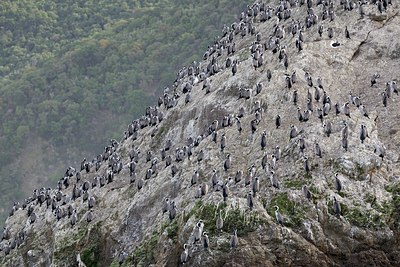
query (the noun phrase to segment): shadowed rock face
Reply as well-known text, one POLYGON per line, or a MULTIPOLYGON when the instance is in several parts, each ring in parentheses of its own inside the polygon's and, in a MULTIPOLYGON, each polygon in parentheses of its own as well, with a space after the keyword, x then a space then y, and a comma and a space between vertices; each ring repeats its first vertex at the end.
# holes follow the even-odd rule
MULTIPOLYGON (((158 109, 152 108, 142 120, 154 121, 157 126, 132 127, 132 135, 106 149, 113 155, 102 161, 98 171, 92 166, 88 172, 82 171, 78 187, 102 175, 108 180, 108 172, 115 172, 112 181, 89 189, 88 194, 96 199, 92 210, 93 220, 87 223, 88 205, 81 196, 63 205, 61 200, 54 205, 66 213, 57 221, 57 212, 33 199, 29 204, 38 217, 33 224, 27 215, 28 209, 18 208, 5 224, 10 233, 1 243, 0 259, 3 266, 78 266, 77 254, 86 266, 118 266, 120 251, 126 253, 122 266, 176 266, 180 264, 184 243, 188 244, 187 266, 396 266, 400 260, 399 234, 400 204, 399 158, 400 136, 400 99, 393 86, 400 75, 400 20, 398 3, 394 2, 379 12, 380 2, 362 4, 363 18, 359 13, 359 3, 342 1, 323 4, 313 1, 311 10, 294 2, 288 3, 255 4, 245 11, 235 25, 228 28, 228 33, 211 44, 203 60, 194 66, 194 77, 189 77, 187 68, 182 69, 176 81, 164 95, 164 101, 158 109), (196 241, 196 225, 201 219, 210 242, 209 251, 203 248, 201 240, 196 241), (307 108, 308 91, 311 95, 313 107, 308 120, 298 121, 298 108, 303 115, 307 108), (171 165, 167 166, 159 153, 169 139, 173 142, 165 154, 172 157, 171 165), (134 174, 130 175, 130 156, 135 149, 140 149, 134 174), (76 211, 77 223, 71 226, 67 211, 70 204, 76 211), (192 83, 191 101, 185 104, 186 82, 192 83), (237 72, 233 76, 231 68, 225 65, 227 57, 236 62, 237 72), (231 250, 231 236, 236 228, 239 244, 231 250), (306 13, 318 16, 313 25, 306 26, 306 13), (243 130, 239 133, 236 122, 240 107, 244 108, 244 116, 238 118, 243 130), (220 210, 224 222, 221 230, 216 229, 216 221, 220 210), (297 80, 288 87, 284 77, 297 74, 297 80), (210 80, 210 94, 203 90, 203 76, 210 80), (276 222, 275 205, 283 218, 283 227, 276 222), (231 155, 231 167, 223 170, 227 153, 231 155), (369 135, 361 141, 361 125, 365 126, 369 135), (190 183, 195 169, 200 173, 196 184, 190 183), (315 142, 322 149, 322 158, 314 153, 315 142), (311 199, 306 198, 302 189, 305 184, 311 193, 311 199), (335 13, 334 19, 324 18, 324 10, 335 13), (292 124, 298 130, 293 138, 288 138, 292 124), (163 212, 164 198, 169 198, 169 211, 163 212), (335 185, 335 173, 343 186, 340 192, 335 185), (317 102, 315 94, 319 79, 321 97, 317 102), (261 147, 262 131, 266 131, 266 147, 261 147), (382 92, 390 94, 385 108, 382 99, 382 92), (344 114, 344 104, 349 101, 350 117, 344 114), (236 171, 243 171, 242 179, 235 184, 236 171), (290 18, 278 20, 279 12, 290 14, 290 18), (318 117, 317 108, 325 109, 327 116, 318 117), (280 128, 274 126, 277 114, 282 118, 280 128), (237 46, 233 54, 227 55, 227 46, 237 46), (164 114, 163 121, 154 119, 159 110, 164 114), (380 76, 371 87, 371 77, 377 72, 380 76), (272 13, 272 18, 263 21, 263 12, 272 13), (253 208, 248 207, 248 194, 253 197, 253 208), (294 90, 299 95, 295 106, 292 98, 294 90), (262 82, 262 91, 256 95, 256 85, 262 82), (271 186, 272 177, 277 179, 278 188, 271 186), (311 77, 313 85, 304 78, 307 71, 311 77), (205 152, 202 161, 197 157, 201 149, 205 152), (343 146, 343 136, 347 136, 347 151, 343 146), (328 37, 327 28, 333 29, 333 38, 328 37), (351 40, 345 37, 345 25, 349 31, 351 40), (220 145, 223 133, 226 139, 225 147, 220 145), (145 159, 148 151, 153 152, 149 162, 145 159), (295 47, 301 37, 302 51, 295 47), (17 237, 17 248, 9 249, 17 237), (270 82, 267 73, 268 68, 273 73, 270 82), (336 102, 341 113, 335 115, 336 102), (322 37, 317 31, 323 25, 322 37), (259 190, 254 184, 258 176, 259 190), (175 99, 176 105, 166 108, 175 99), (334 198, 340 206, 334 208, 334 198), (143 188, 137 188, 142 179, 143 188), (233 41, 228 40, 232 31, 233 41), (212 124, 218 119, 218 127, 212 124), (281 153, 275 153, 278 145, 281 153), (344 133, 345 123, 349 129, 344 133), (122 171, 117 167, 122 162, 122 171)), ((70 196, 77 178, 73 175, 68 189, 63 185, 61 191, 70 196)), ((50 198, 59 190, 47 191, 50 198)))

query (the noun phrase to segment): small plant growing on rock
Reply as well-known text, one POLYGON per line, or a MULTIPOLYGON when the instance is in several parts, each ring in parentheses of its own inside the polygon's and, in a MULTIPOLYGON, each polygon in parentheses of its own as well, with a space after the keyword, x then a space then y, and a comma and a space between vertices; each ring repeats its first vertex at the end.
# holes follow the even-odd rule
POLYGON ((278 206, 281 213, 284 218, 284 225, 291 227, 300 226, 302 222, 305 217, 306 210, 306 206, 301 205, 297 205, 297 203, 289 199, 287 193, 282 193, 272 198, 270 203, 266 208, 269 215, 275 218, 275 211, 274 206, 278 206))

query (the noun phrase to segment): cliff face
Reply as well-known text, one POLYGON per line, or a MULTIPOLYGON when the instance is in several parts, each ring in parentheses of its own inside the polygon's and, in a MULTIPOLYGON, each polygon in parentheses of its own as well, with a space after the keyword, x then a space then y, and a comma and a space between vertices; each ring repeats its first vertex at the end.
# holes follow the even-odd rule
POLYGON ((103 156, 87 163, 89 171, 77 169, 58 189, 40 189, 24 208, 18 207, 6 223, 5 238, 1 243, 1 264, 7 266, 118 266, 121 259, 122 266, 180 266, 184 243, 188 245, 186 265, 191 266, 371 266, 396 266, 400 260, 399 232, 400 206, 399 118, 400 102, 396 86, 400 71, 400 20, 398 2, 392 2, 385 10, 386 3, 323 2, 294 3, 290 1, 268 4, 256 3, 243 13, 240 20, 229 27, 223 37, 214 42, 202 61, 182 70, 173 86, 166 90, 159 107, 149 107, 144 117, 136 121, 127 129, 126 138, 107 147, 103 156), (209 239, 209 249, 204 249, 202 238, 196 242, 199 219, 209 239), (90 213, 84 191, 96 200, 90 213), (74 184, 83 192, 72 201, 74 184), (231 240, 237 229, 238 245, 232 248, 231 240), (277 222, 275 207, 279 208, 283 225, 277 222), (363 126, 369 134, 363 141, 360 137, 363 126), (169 209, 163 214, 165 198, 169 199, 169 209), (375 84, 370 81, 375 72, 379 74, 375 84), (233 63, 238 61, 236 74, 232 74, 233 63), (222 227, 217 227, 220 212, 223 222, 222 227), (28 211, 36 215, 36 221, 27 216, 28 211), (316 143, 321 148, 321 155, 315 152, 316 143), (209 188, 203 196, 199 186, 209 188), (191 180, 196 169, 198 173, 197 181, 191 180), (282 119, 278 128, 276 124, 277 114, 282 119), (306 198, 304 186, 310 191, 310 197, 306 198), (329 28, 333 30, 333 38, 328 38, 329 28), (225 165, 229 153, 232 164, 225 165), (293 104, 294 92, 297 92, 297 102, 293 104), (293 128, 298 129, 290 139, 290 133, 293 128), (383 95, 387 95, 386 108, 383 102, 383 95), (89 213, 94 217, 91 221, 86 221, 89 213), (71 217, 78 220, 71 227, 71 217), (346 39, 345 26, 351 35, 346 39), (339 189, 334 175, 342 184, 339 189), (235 43, 235 52, 228 51, 235 43), (228 68, 227 57, 233 62, 228 68), (238 131, 238 119, 243 130, 238 131), (54 212, 50 199, 54 197, 54 212), (339 107, 338 113, 334 110, 337 102, 339 107), (68 211, 76 210, 69 218, 68 211), (319 117, 319 109, 326 113, 319 117), (298 107, 303 117, 300 122, 298 107), (82 178, 77 182, 76 172, 82 178), (243 173, 239 182, 238 171, 243 173), (159 152, 164 149, 166 158, 159 152), (250 195, 254 204, 249 205, 250 195), (190 93, 190 102, 185 101, 190 93), (340 204, 340 211, 334 206, 340 204))

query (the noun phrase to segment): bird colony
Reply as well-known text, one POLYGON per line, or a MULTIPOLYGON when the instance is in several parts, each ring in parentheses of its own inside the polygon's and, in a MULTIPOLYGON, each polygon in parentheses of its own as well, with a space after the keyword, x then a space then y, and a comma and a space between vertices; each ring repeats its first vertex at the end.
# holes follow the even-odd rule
POLYGON ((362 257, 368 261, 377 255, 386 266, 395 265, 400 256, 391 252, 400 249, 395 237, 396 231, 388 210, 376 208, 394 200, 387 187, 399 181, 398 149, 400 142, 398 134, 390 135, 386 129, 399 127, 400 104, 397 82, 400 70, 393 46, 389 42, 379 51, 379 42, 381 30, 399 34, 398 4, 389 0, 368 1, 338 0, 284 0, 252 3, 238 17, 238 21, 226 26, 205 52, 202 60, 183 67, 172 84, 165 88, 156 105, 147 108, 144 115, 129 124, 120 141, 111 140, 102 153, 90 160, 84 158, 80 166, 68 168, 55 188, 38 188, 21 203, 15 202, 4 227, 0 249, 0 261, 6 266, 51 266, 82 266, 96 260, 103 266, 113 263, 126 266, 204 266, 208 264, 212 266, 292 266, 332 266, 345 264, 362 257), (143 257, 143 244, 153 237, 166 251, 154 245, 146 252, 152 255, 148 263, 143 257), (380 252, 369 257, 359 253, 370 249, 380 252), (392 248, 379 247, 382 242, 394 244, 392 248), (177 229, 173 235, 167 231, 174 224, 177 229), (92 254, 87 252, 89 245, 96 248, 92 254), (368 46, 375 43, 375 52, 368 46), (243 228, 250 225, 254 227, 247 231, 243 228), (203 212, 207 207, 211 214, 203 212))

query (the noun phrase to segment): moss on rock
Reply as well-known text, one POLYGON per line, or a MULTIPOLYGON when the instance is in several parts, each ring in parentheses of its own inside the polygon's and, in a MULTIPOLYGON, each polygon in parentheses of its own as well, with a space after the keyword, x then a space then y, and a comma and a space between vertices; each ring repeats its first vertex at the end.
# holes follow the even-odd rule
POLYGON ((306 213, 307 207, 303 205, 297 205, 297 203, 289 199, 287 193, 282 193, 272 198, 270 204, 266 208, 269 215, 275 218, 275 210, 274 206, 278 206, 279 210, 283 217, 283 221, 284 225, 291 227, 297 227, 301 225, 303 221, 306 217, 306 213))
POLYGON ((136 247, 133 252, 133 262, 136 267, 138 265, 143 266, 148 266, 155 263, 154 255, 155 251, 155 248, 159 240, 159 232, 157 231, 153 231, 153 232, 148 238, 144 238, 143 241, 140 246, 136 247))

